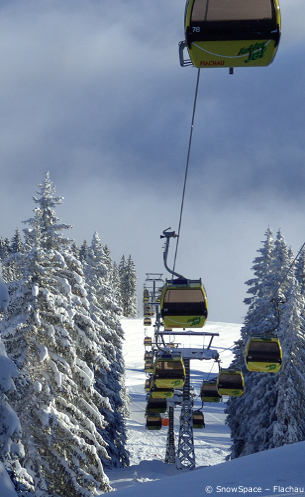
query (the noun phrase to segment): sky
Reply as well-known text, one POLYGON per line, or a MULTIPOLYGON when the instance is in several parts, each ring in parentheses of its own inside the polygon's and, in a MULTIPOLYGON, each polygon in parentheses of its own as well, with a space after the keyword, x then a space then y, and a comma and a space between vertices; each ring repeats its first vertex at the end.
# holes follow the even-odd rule
MULTIPOLYGON (((165 228, 178 229, 181 200, 197 72, 193 67, 180 68, 178 54, 178 42, 183 39, 184 0, 113 0, 109 2, 98 0, 1 0, 0 5, 0 210, 0 236, 12 238, 16 228, 23 229, 22 221, 31 217, 34 206, 32 198, 47 172, 65 201, 56 214, 64 222, 75 226, 67 235, 81 245, 85 238, 89 243, 96 230, 116 262, 130 254, 135 262, 141 296, 146 273, 160 273, 169 276, 163 266, 163 241, 159 238, 165 228)), ((210 320, 241 323, 247 310, 243 300, 247 295, 245 281, 252 277, 251 266, 269 225, 275 234, 280 227, 287 243, 296 253, 305 240, 304 202, 305 198, 304 138, 305 62, 304 0, 281 0, 282 34, 279 48, 273 63, 265 68, 236 69, 233 77, 223 68, 201 70, 198 99, 176 267, 186 278, 201 278, 207 290, 210 320)), ((175 246, 172 242, 169 258, 170 265, 175 246)))

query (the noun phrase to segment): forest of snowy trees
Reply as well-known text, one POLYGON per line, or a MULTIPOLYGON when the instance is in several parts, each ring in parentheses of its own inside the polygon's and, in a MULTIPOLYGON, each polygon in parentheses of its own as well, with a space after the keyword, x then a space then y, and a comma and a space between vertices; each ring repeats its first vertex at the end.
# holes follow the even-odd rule
POLYGON ((231 430, 231 436, 233 441, 231 457, 233 458, 304 440, 305 436, 305 287, 305 258, 304 251, 300 251, 296 258, 287 246, 281 232, 276 233, 275 241, 272 231, 268 228, 263 246, 258 250, 259 256, 255 258, 253 265, 254 278, 247 282, 249 297, 245 299, 248 309, 241 332, 241 338, 235 349, 235 359, 230 367, 242 371, 245 379, 245 393, 240 397, 230 398, 227 407, 227 422, 231 430), (277 374, 249 372, 246 368, 244 359, 246 342, 250 336, 262 336, 273 329, 280 340, 283 352, 283 360, 281 370, 277 374))
POLYGON ((62 197, 54 197, 55 189, 47 173, 44 181, 39 186, 38 197, 34 197, 35 207, 33 217, 25 221, 24 243, 17 229, 12 240, 0 238, 0 254, 2 270, 0 277, 0 301, 1 305, 0 340, 0 460, 5 466, 19 496, 36 497, 61 496, 65 495, 87 497, 111 490, 104 468, 123 467, 129 465, 129 455, 126 449, 126 431, 125 420, 128 415, 129 398, 125 386, 124 360, 122 355, 123 331, 119 321, 122 316, 137 317, 136 277, 135 266, 131 257, 127 259, 123 256, 119 266, 112 261, 108 247, 102 244, 96 232, 90 245, 86 242, 79 248, 74 241, 64 237, 63 231, 72 228, 57 219, 55 208, 62 204, 62 197))
MULTIPOLYGON (((19 497, 48 497, 63 496, 88 497, 112 490, 104 469, 129 466, 129 455, 126 449, 126 421, 130 402, 125 385, 125 372, 122 346, 124 338, 120 320, 122 316, 137 317, 136 274, 133 258, 123 256, 119 264, 113 262, 108 246, 103 246, 96 232, 89 245, 85 240, 80 247, 62 234, 72 226, 63 223, 56 217, 55 208, 61 205, 63 198, 55 196, 55 188, 47 174, 34 200, 34 216, 25 221, 24 242, 17 228, 12 240, 0 238, 0 462, 4 464, 19 497)), ((301 250, 296 257, 287 246, 280 230, 274 235, 269 227, 253 264, 253 278, 246 282, 249 296, 245 300, 248 310, 241 331, 241 338, 235 345, 235 357, 231 367, 242 371, 245 379, 244 396, 230 398, 226 410, 233 443, 230 457, 234 458, 305 439, 305 281, 305 255, 301 250), (277 374, 248 372, 245 365, 245 347, 250 336, 263 336, 272 330, 280 338, 283 351, 283 365, 277 374)))

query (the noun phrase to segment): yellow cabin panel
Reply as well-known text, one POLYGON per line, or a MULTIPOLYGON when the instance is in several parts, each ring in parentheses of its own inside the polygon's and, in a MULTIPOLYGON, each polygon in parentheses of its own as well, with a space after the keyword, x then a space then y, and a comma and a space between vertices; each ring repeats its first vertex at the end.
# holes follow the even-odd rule
POLYGON ((265 66, 269 65, 273 61, 277 48, 275 40, 228 40, 226 41, 197 41, 192 43, 190 48, 188 48, 189 54, 194 66, 198 68, 250 67, 265 66))
POLYGON ((257 372, 276 373, 280 370, 281 366, 282 365, 278 363, 262 362, 248 362, 246 365, 248 370, 252 372, 257 372))
POLYGON ((154 381, 154 385, 158 388, 169 388, 167 389, 176 388, 181 388, 184 386, 185 380, 183 379, 156 379, 155 377, 154 381))
POLYGON ((239 389, 232 389, 226 388, 228 389, 223 388, 219 388, 218 390, 219 394, 223 396, 227 395, 228 396, 242 396, 243 394, 243 390, 239 389))

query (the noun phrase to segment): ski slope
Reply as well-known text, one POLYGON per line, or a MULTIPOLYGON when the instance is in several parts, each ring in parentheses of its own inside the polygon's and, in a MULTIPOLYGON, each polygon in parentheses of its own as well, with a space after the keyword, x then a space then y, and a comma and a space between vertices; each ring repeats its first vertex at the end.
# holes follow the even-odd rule
MULTIPOLYGON (((135 465, 144 460, 164 460, 165 454, 167 431, 166 427, 159 431, 149 431, 145 429, 145 419, 144 415, 146 404, 146 394, 144 387, 146 376, 143 369, 144 365, 144 329, 142 320, 125 320, 121 321, 125 334, 125 343, 126 383, 132 398, 131 413, 131 418, 128 422, 128 444, 131 455, 131 464, 135 465), (144 438, 147 442, 143 442, 144 438)), ((224 403, 218 404, 207 404, 204 410, 206 429, 194 431, 195 435, 196 454, 196 466, 204 466, 223 462, 231 446, 229 430, 225 424, 224 403)), ((220 352, 221 363, 223 367, 229 366, 232 358, 232 349, 228 350, 240 336, 240 325, 232 324, 210 323, 205 326, 205 332, 210 333, 219 333, 219 337, 213 338, 212 347, 220 352)), ((199 395, 202 380, 210 374, 210 378, 218 374, 218 364, 213 360, 191 360, 191 383, 199 395)), ((203 337, 190 338, 184 336, 179 338, 179 343, 185 347, 203 346, 203 337)), ((175 408, 175 429, 178 437, 180 410, 175 408)), ((154 327, 146 328, 148 335, 152 336, 154 327)), ((200 408, 202 404, 201 400, 195 401, 195 407, 200 408)), ((210 337, 205 337, 205 346, 209 343, 210 337)))
MULTIPOLYGON (((112 470, 107 472, 112 486, 117 490, 116 496, 133 497, 155 497, 162 494, 168 497, 195 497, 229 493, 252 493, 264 496, 305 493, 305 474, 304 470, 305 442, 266 451, 231 461, 225 462, 231 444, 229 430, 225 423, 224 404, 205 404, 204 409, 206 428, 202 430, 194 430, 194 439, 196 463, 196 469, 192 471, 186 470, 178 470, 173 466, 164 463, 167 431, 166 426, 160 431, 149 431, 145 429, 144 409, 146 404, 144 387, 145 377, 143 369, 144 345, 143 347, 144 331, 142 320, 133 320, 123 319, 122 324, 125 334, 125 342, 126 382, 132 398, 131 416, 127 423, 128 429, 128 446, 131 456, 131 464, 129 468, 112 470)), ((239 337, 241 325, 224 323, 206 323, 205 331, 220 334, 213 341, 213 347, 219 351, 223 367, 228 367, 233 356, 230 348, 239 337)), ((202 379, 207 377, 212 368, 212 375, 217 374, 217 365, 213 366, 212 361, 203 361, 193 360, 191 364, 191 381, 198 393, 202 379)), ((179 410, 175 408, 175 431, 178 436, 179 422, 179 410)), ((200 338, 197 344, 184 342, 184 346, 197 346, 200 342, 200 338)), ((152 336, 153 328, 147 328, 148 335, 152 336)), ((200 407, 202 403, 197 401, 194 407, 200 407)))

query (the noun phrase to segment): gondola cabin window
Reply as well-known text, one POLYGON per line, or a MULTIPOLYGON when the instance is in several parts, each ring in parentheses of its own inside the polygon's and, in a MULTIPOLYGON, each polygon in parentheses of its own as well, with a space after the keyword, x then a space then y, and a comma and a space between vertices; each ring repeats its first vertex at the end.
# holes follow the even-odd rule
POLYGON ((201 290, 199 289, 176 289, 172 290, 168 290, 166 293, 164 301, 168 303, 169 302, 175 303, 179 302, 204 302, 204 298, 201 290))
POLYGON ((192 21, 197 21, 201 22, 208 21, 227 21, 263 19, 272 19, 273 15, 272 5, 270 0, 195 0, 193 6, 191 18, 192 21))
POLYGON ((179 372, 183 372, 183 366, 181 362, 179 361, 157 361, 156 369, 156 373, 161 374, 159 373, 166 372, 171 372, 175 371, 181 373, 179 372))
POLYGON ((172 290, 167 290, 164 299, 164 314, 168 314, 183 315, 183 314, 188 315, 206 313, 206 306, 204 297, 203 293, 201 289, 174 289, 172 290))

